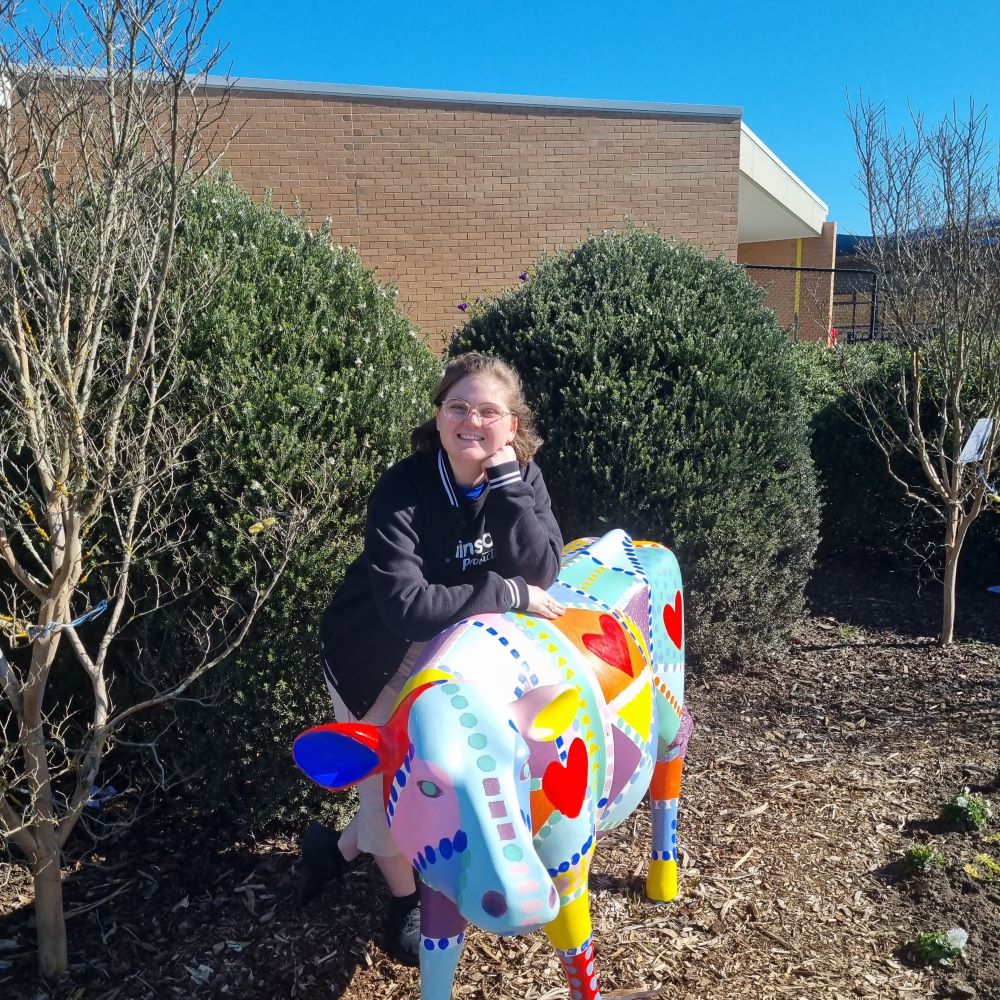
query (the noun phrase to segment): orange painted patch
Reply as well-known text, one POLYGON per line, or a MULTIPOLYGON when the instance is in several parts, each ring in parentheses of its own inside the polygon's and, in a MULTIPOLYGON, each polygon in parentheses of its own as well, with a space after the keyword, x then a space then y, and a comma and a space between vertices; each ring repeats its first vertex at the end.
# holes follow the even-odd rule
POLYGON ((618 667, 610 665, 593 652, 584 640, 586 636, 600 636, 604 634, 601 622, 601 617, 607 617, 605 613, 580 609, 568 609, 565 614, 550 624, 559 631, 576 647, 591 666, 604 695, 606 702, 610 703, 627 687, 643 668, 644 664, 642 654, 628 631, 619 627, 619 634, 628 658, 628 671, 624 670, 625 660, 618 667))
POLYGON ((655 800, 666 800, 678 798, 680 794, 683 765, 683 760, 680 756, 666 762, 656 762, 650 788, 650 797, 655 800))
POLYGON ((554 807, 543 791, 541 789, 530 791, 530 809, 533 835, 537 834, 554 811, 554 807))

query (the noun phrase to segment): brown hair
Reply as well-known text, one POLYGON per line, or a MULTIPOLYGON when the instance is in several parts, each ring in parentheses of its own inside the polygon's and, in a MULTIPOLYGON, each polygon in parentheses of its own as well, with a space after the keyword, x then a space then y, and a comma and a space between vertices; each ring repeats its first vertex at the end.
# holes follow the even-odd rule
MULTIPOLYGON (((519 464, 524 465, 530 461, 543 443, 534 426, 534 415, 524 396, 521 380, 515 368, 499 358, 472 352, 457 356, 448 363, 433 399, 434 406, 439 408, 457 382, 468 376, 479 376, 493 379, 502 386, 507 397, 507 404, 512 415, 517 418, 518 426, 512 445, 515 451, 519 464)), ((432 452, 440 448, 440 438, 433 417, 411 430, 411 447, 414 452, 432 452)))

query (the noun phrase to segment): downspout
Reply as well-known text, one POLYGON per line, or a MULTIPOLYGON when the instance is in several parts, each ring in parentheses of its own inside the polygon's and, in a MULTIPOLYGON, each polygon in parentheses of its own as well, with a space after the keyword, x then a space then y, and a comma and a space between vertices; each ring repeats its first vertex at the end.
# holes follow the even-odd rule
POLYGON ((801 274, 803 251, 803 241, 801 237, 796 240, 796 248, 794 301, 793 322, 793 339, 798 342, 800 312, 801 288, 801 274))

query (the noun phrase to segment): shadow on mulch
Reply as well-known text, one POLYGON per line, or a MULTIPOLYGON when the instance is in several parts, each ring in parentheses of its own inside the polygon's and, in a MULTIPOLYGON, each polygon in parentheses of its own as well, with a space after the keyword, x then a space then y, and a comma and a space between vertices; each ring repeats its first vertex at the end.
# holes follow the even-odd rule
MULTIPOLYGON (((742 918, 791 956, 799 952, 783 927, 815 926, 818 910, 785 910, 786 900, 768 896, 767 880, 722 865, 718 842, 732 829, 770 815, 796 815, 788 794, 810 795, 797 814, 803 823, 843 795, 865 795, 898 852, 896 833, 947 851, 947 867, 927 883, 902 877, 880 839, 860 870, 885 887, 878 909, 891 920, 896 942, 919 931, 961 926, 970 931, 969 959, 935 977, 938 995, 1000 1000, 1000 885, 968 876, 965 867, 986 851, 1000 863, 1000 842, 942 830, 928 819, 961 783, 979 782, 996 766, 1000 728, 1000 595, 965 594, 959 599, 958 643, 948 651, 934 646, 938 609, 934 596, 901 579, 822 565, 808 591, 815 617, 800 623, 787 652, 732 675, 705 673, 690 689, 705 733, 713 732, 722 754, 730 752, 725 733, 766 751, 766 768, 734 745, 735 761, 718 769, 733 783, 717 792, 700 847, 704 893, 679 905, 661 929, 656 952, 678 963, 654 972, 680 996, 774 996, 748 967, 746 941, 733 929, 742 918), (810 785, 812 771, 833 755, 844 760, 845 786, 810 785), (756 785, 767 813, 734 807, 742 788, 777 773, 786 786, 756 785), (924 817, 899 805, 900 795, 912 786, 924 817), (908 772, 904 760, 917 747, 923 767, 908 772), (724 913, 727 887, 741 889, 724 913), (893 784, 878 783, 890 760, 893 784)), ((45 992, 36 977, 29 880, 19 868, 0 888, 0 996, 16 999, 147 1000, 200 997, 258 1000, 348 996, 384 1000, 418 994, 417 972, 391 963, 379 941, 387 892, 372 864, 352 868, 342 885, 303 911, 294 905, 296 845, 280 835, 259 842, 224 827, 217 817, 186 813, 173 801, 160 818, 89 855, 83 867, 65 878, 73 983, 45 992)), ((467 944, 456 996, 529 996, 528 977, 545 968, 564 991, 558 968, 541 940, 500 941, 482 934, 467 944)), ((799 976, 839 969, 854 926, 837 918, 822 941, 795 969, 776 959, 767 969, 784 996, 800 988, 799 976)), ((634 876, 645 850, 624 836, 617 869, 592 875, 594 894, 609 896, 620 927, 643 890, 634 876)), ((603 937, 605 981, 628 983, 636 975, 634 944, 603 937)), ((738 829, 726 865, 752 858, 738 829)), ((829 881, 814 881, 816 907, 831 901, 829 881)), ((717 773, 702 760, 703 787, 717 773)), ((796 879, 813 868, 794 868, 796 879)))
MULTIPOLYGON (((936 582, 919 583, 912 573, 885 571, 874 572, 863 564, 838 562, 834 564, 819 563, 807 588, 807 598, 813 616, 835 618, 840 622, 875 630, 891 631, 899 637, 932 638, 939 633, 941 609, 941 585, 936 582)), ((981 588, 961 588, 957 597, 956 633, 960 642, 978 642, 1000 644, 1000 595, 988 592, 981 588)), ((1000 585, 1000 566, 996 582, 1000 585)))
POLYGON ((12 905, 12 893, 30 894, 30 880, 22 869, 0 895, 0 938, 8 947, 0 956, 10 967, 0 964, 0 995, 39 1000, 136 1000, 144 998, 207 996, 262 1000, 308 993, 335 998, 346 992, 359 968, 372 967, 382 933, 375 914, 385 913, 383 890, 373 865, 361 863, 336 887, 305 909, 294 902, 296 847, 290 841, 236 841, 231 831, 205 828, 205 818, 161 815, 158 835, 132 834, 86 858, 78 871, 64 875, 71 972, 65 981, 48 985, 37 979, 34 922, 29 901, 12 905), (104 856, 120 861, 102 864, 104 856))

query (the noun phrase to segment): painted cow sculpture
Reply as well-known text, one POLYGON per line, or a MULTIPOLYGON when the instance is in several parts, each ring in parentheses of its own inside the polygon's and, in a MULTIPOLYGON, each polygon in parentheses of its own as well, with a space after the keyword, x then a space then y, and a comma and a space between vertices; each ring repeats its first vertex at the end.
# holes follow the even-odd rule
POLYGON ((311 778, 329 789, 345 788, 378 771, 384 776, 387 817, 393 838, 421 874, 421 994, 424 1000, 448 999, 468 922, 500 934, 520 934, 542 927, 560 956, 573 1000, 592 1000, 600 995, 591 940, 588 875, 596 838, 625 821, 649 790, 654 834, 645 889, 650 900, 671 900, 677 892, 676 823, 682 766, 691 725, 683 707, 684 624, 681 576, 674 555, 660 544, 634 541, 615 530, 599 539, 581 539, 565 547, 560 575, 550 591, 568 610, 554 621, 513 613, 467 618, 443 632, 426 647, 386 727, 335 723, 305 731, 294 743, 295 760, 311 778))

